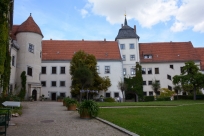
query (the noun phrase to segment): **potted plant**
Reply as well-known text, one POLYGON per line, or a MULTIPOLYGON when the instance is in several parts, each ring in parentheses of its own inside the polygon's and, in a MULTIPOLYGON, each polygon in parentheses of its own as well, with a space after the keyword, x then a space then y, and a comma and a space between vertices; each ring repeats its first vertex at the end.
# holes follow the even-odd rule
POLYGON ((63 98, 64 97, 58 96, 57 95, 57 100, 58 102, 62 102, 63 98))
POLYGON ((77 100, 70 98, 69 98, 65 101, 68 112, 69 111, 75 111, 77 107, 77 100))
POLYGON ((32 102, 34 100, 32 95, 31 97, 30 95, 29 100, 32 102))
POLYGON ((44 99, 44 94, 41 95, 43 96, 40 96, 41 101, 44 101, 45 97, 44 99))
POLYGON ((96 117, 98 115, 99 111, 99 107, 97 103, 95 101, 91 100, 87 100, 83 101, 79 106, 78 109, 79 115, 80 113, 80 118, 87 119, 94 117, 96 117))
POLYGON ((70 99, 69 96, 68 97, 64 97, 62 101, 63 101, 63 106, 66 106, 66 101, 68 101, 70 99))

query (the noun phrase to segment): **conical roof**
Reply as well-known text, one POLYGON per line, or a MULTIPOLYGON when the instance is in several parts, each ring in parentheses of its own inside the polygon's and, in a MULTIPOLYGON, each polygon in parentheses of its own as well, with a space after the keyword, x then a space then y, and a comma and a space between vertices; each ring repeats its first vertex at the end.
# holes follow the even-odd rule
POLYGON ((43 35, 39 27, 35 22, 32 17, 31 14, 30 15, 27 20, 22 23, 19 27, 16 33, 16 34, 22 32, 31 32, 39 34, 43 37, 43 35))

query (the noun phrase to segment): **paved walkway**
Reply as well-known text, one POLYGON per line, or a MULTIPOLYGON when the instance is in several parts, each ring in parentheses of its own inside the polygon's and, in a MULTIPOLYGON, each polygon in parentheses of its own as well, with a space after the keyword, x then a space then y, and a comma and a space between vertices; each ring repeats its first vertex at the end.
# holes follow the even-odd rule
POLYGON ((67 112, 66 107, 62 106, 61 102, 45 102, 38 101, 40 102, 22 102, 23 110, 23 115, 19 117, 12 117, 11 122, 17 124, 14 126, 9 126, 7 130, 7 136, 124 136, 128 135, 114 128, 95 119, 80 119, 78 114, 77 111, 68 111, 67 112))

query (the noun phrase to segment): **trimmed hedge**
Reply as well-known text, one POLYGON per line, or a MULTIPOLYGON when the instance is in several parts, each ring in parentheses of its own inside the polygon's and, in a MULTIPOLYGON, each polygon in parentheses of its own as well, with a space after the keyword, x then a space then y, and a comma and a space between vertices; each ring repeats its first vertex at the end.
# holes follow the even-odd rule
POLYGON ((170 101, 170 97, 159 97, 158 96, 157 101, 170 101))
POLYGON ((144 99, 145 102, 152 101, 154 101, 154 96, 145 96, 144 99))
POLYGON ((104 101, 105 102, 115 102, 115 99, 110 97, 109 98, 105 98, 104 101))
MULTIPOLYGON (((193 100, 193 95, 178 95, 178 100, 193 100)), ((196 95, 196 100, 204 100, 204 95, 196 95)), ((174 100, 177 100, 177 96, 174 96, 174 100)))

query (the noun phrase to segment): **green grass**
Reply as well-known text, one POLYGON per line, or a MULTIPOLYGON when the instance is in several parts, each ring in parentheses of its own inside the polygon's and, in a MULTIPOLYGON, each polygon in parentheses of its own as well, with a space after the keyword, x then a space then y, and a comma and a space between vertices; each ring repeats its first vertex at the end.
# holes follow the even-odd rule
POLYGON ((120 106, 175 106, 187 104, 202 103, 204 103, 204 101, 202 100, 192 101, 194 100, 180 100, 178 101, 160 101, 144 102, 121 102, 123 103, 115 102, 98 102, 98 105, 101 107, 105 107, 120 106))
MULTIPOLYGON (((190 104, 188 105, 179 106, 173 107, 149 107, 127 108, 101 108, 100 110, 99 117, 111 122, 128 130, 142 136, 200 136, 204 135, 204 105, 204 101, 195 101, 197 102, 191 101, 177 101, 171 103, 173 103, 179 105, 186 104, 190 104), (196 103, 203 103, 203 104, 194 104, 196 103)), ((168 105, 169 102, 161 102, 163 103, 158 102, 165 105, 165 103, 168 105)), ((152 102, 153 105, 153 103, 157 104, 158 103, 152 102)))

